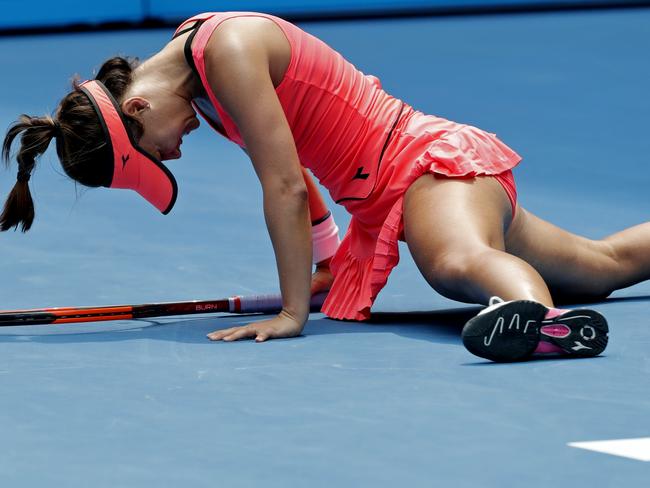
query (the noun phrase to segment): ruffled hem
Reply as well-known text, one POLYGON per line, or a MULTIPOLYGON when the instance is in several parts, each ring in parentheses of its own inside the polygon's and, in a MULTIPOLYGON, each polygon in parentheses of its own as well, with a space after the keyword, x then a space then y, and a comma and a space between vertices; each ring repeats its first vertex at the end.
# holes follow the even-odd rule
POLYGON ((436 173, 450 177, 460 177, 467 178, 482 175, 494 175, 502 173, 513 168, 522 160, 521 156, 504 143, 493 133, 487 132, 472 126, 467 125, 456 131, 449 133, 427 145, 426 150, 416 158, 412 173, 409 178, 409 185, 414 181, 413 176, 418 177, 425 173, 436 173))
POLYGON ((321 309, 328 317, 333 319, 362 321, 368 319, 370 315, 370 310, 374 301, 371 295, 369 281, 370 281, 373 258, 360 259, 351 253, 346 251, 341 257, 343 262, 341 268, 339 268, 334 282, 321 309))
POLYGON ((353 218, 347 233, 331 263, 334 281, 321 310, 329 317, 334 319, 363 321, 370 318, 370 310, 378 294, 385 285, 392 269, 399 263, 398 239, 402 231, 402 196, 393 206, 380 231, 373 254, 367 257, 359 257, 351 251, 351 244, 355 236, 356 224, 353 218))

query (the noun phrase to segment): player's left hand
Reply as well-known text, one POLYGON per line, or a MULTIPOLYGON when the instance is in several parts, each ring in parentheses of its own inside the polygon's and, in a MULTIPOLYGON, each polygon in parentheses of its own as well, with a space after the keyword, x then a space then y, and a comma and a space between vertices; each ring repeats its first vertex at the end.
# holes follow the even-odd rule
POLYGON ((303 329, 304 324, 283 310, 278 316, 272 319, 262 321, 249 324, 245 326, 234 327, 227 329, 215 331, 207 335, 210 340, 215 341, 223 340, 227 342, 247 338, 255 338, 256 342, 262 342, 272 338, 285 338, 299 336, 303 329))

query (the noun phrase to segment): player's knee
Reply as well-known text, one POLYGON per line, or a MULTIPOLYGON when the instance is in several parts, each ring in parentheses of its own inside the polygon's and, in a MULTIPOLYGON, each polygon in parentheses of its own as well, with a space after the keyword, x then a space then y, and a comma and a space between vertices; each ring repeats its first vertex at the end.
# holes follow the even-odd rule
POLYGON ((478 248, 468 248, 464 249, 455 249, 439 254, 433 262, 431 273, 432 277, 430 281, 432 286, 438 290, 453 290, 459 287, 464 287, 466 284, 474 281, 476 274, 480 269, 480 263, 484 256, 485 250, 478 248))
POLYGON ((599 241, 592 241, 598 257, 593 260, 594 271, 591 273, 596 279, 587 280, 590 290, 592 294, 601 297, 605 297, 609 295, 616 289, 616 285, 624 276, 627 272, 627 261, 624 255, 619 252, 612 243, 605 240, 599 241))
POLYGON ((608 296, 617 288, 617 284, 620 283, 626 272, 624 263, 616 253, 614 249, 605 241, 591 241, 591 250, 583 256, 577 261, 577 266, 576 281, 566 292, 577 297, 590 297, 593 299, 603 299, 608 296))

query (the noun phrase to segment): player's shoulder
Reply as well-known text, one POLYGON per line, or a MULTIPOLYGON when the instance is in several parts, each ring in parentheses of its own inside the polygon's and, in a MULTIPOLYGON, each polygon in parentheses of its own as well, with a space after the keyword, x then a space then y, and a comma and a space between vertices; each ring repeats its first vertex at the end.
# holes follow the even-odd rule
POLYGON ((221 22, 211 35, 206 48, 221 53, 225 53, 236 54, 242 51, 270 49, 279 42, 286 42, 286 38, 277 24, 269 18, 261 16, 237 16, 228 18, 221 22))

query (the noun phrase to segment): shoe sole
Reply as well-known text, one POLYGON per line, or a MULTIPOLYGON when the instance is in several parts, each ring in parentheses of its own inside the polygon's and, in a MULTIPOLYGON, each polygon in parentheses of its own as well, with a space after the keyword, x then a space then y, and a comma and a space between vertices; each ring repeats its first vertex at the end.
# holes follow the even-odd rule
POLYGON ((592 357, 601 354, 608 344, 608 328, 606 319, 597 311, 586 309, 577 309, 569 311, 556 318, 544 319, 549 309, 540 303, 522 300, 511 302, 488 312, 475 316, 466 323, 462 332, 463 343, 470 352, 480 357, 498 362, 511 362, 524 360, 531 357, 541 340, 556 345, 572 357, 592 357), (567 333, 561 336, 544 333, 544 327, 559 324, 567 333))

